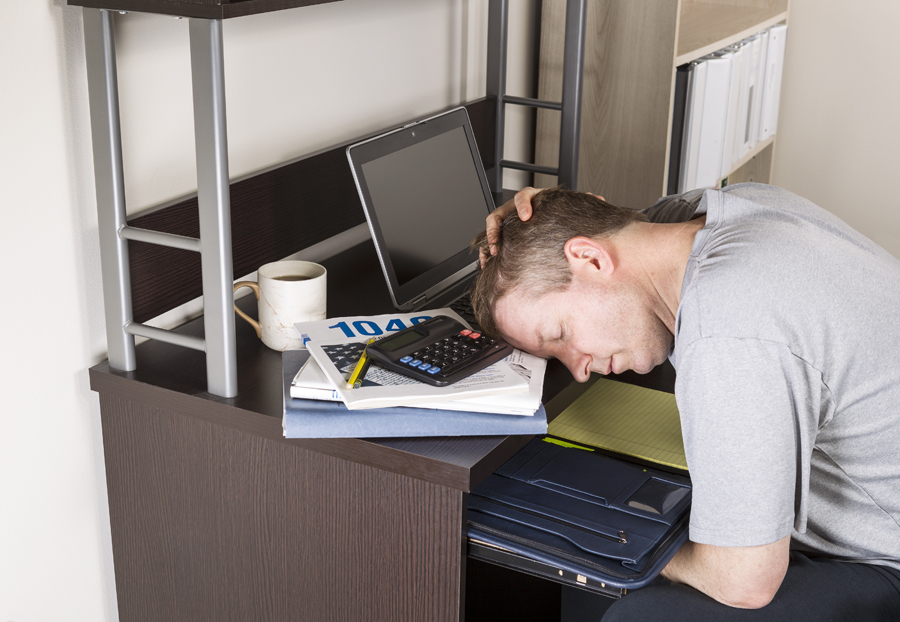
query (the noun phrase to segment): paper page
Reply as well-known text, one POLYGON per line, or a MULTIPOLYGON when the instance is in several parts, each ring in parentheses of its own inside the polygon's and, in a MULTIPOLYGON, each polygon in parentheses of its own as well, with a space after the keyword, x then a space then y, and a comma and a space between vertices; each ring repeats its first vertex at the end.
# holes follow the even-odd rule
POLYGON ((333 383, 327 377, 313 358, 309 356, 293 379, 292 386, 317 389, 330 390, 334 389, 333 383))
POLYGON ((372 363, 360 388, 346 389, 346 381, 356 364, 367 337, 325 342, 311 341, 306 344, 312 356, 340 394, 348 409, 378 408, 392 406, 415 405, 444 400, 453 397, 457 399, 478 396, 528 392, 528 382, 502 361, 496 363, 466 378, 446 387, 435 387, 384 369, 372 363))
POLYGON ((550 423, 548 433, 565 439, 640 458, 676 468, 687 469, 683 445, 679 415, 674 395, 606 379, 599 379, 591 387, 550 423))
POLYGON ((448 316, 469 327, 468 323, 455 312, 448 308, 437 309, 406 313, 395 313, 376 316, 364 316, 342 317, 310 322, 297 323, 293 326, 303 339, 304 344, 311 340, 316 341, 335 341, 347 339, 357 339, 379 337, 402 330, 410 326, 420 323, 438 315, 448 316))
POLYGON ((423 407, 441 409, 456 410, 462 407, 468 410, 501 414, 520 415, 533 415, 540 405, 541 401, 546 364, 546 359, 535 357, 519 350, 515 350, 503 360, 518 374, 528 381, 528 392, 501 395, 483 396, 450 401, 434 404, 430 403, 420 405, 423 407))
POLYGON ((318 365, 312 357, 308 357, 292 380, 290 394, 292 398, 325 400, 330 401, 343 401, 330 381, 321 370, 318 365))

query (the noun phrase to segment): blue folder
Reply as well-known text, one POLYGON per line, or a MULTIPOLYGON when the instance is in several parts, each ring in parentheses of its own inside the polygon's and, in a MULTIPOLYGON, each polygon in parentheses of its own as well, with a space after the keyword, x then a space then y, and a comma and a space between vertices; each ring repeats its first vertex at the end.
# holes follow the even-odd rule
POLYGON ((485 436, 533 434, 545 434, 547 430, 547 418, 543 404, 533 416, 506 415, 407 407, 349 410, 343 403, 291 398, 289 390, 294 376, 309 356, 308 351, 287 351, 282 354, 284 393, 284 412, 283 425, 285 438, 370 438, 448 436, 485 436))

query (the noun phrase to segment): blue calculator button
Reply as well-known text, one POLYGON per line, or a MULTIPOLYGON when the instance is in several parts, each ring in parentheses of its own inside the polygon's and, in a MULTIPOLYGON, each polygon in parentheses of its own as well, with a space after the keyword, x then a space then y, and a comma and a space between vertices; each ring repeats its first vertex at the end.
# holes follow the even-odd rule
POLYGON ((417 367, 422 364, 422 361, 418 359, 415 359, 407 363, 411 366, 416 367, 417 367))
POLYGON ((417 369, 423 370, 427 370, 432 366, 428 363, 423 363, 417 367, 419 368, 417 369))
POLYGON ((402 357, 400 360, 401 363, 407 363, 413 360, 412 357, 407 355, 407 356, 402 357))
POLYGON ((432 367, 426 371, 428 372, 428 373, 433 375, 434 374, 438 373, 441 369, 440 367, 432 367))

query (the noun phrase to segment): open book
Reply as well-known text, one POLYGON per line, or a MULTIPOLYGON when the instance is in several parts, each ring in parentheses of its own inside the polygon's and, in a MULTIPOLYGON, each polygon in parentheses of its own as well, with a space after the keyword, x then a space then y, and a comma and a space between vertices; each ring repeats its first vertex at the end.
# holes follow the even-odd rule
POLYGON ((546 362, 517 350, 504 361, 495 364, 470 377, 446 387, 433 387, 383 369, 372 363, 361 388, 346 390, 346 382, 366 340, 396 332, 439 315, 447 315, 468 326, 462 318, 449 308, 416 312, 335 318, 295 324, 295 330, 301 334, 313 357, 295 377, 291 387, 292 396, 296 398, 342 401, 351 409, 373 408, 387 406, 415 405, 431 409, 456 410, 462 408, 468 411, 532 416, 539 407, 546 362))
MULTIPOLYGON (((514 371, 528 382, 527 392, 506 393, 499 395, 481 395, 465 398, 458 398, 454 395, 448 396, 445 400, 418 404, 419 407, 443 410, 463 410, 478 412, 527 416, 533 415, 540 406, 543 380, 547 361, 517 350, 503 360, 514 371)), ((289 392, 293 398, 335 401, 343 401, 341 394, 311 356, 293 379, 289 392)))
POLYGON ((516 373, 505 361, 500 361, 454 384, 442 387, 433 386, 379 367, 373 361, 360 388, 347 388, 347 381, 355 366, 368 338, 364 337, 325 342, 311 341, 306 344, 311 355, 349 410, 427 404, 436 402, 521 393, 528 394, 529 380, 516 373))

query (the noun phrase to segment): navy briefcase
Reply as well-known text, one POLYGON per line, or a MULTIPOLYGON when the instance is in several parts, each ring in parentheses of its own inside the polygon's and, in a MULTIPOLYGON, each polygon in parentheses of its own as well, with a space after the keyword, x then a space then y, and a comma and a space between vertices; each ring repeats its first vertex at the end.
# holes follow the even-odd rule
POLYGON ((533 440, 470 493, 468 507, 468 535, 470 556, 570 584, 615 596, 653 581, 686 539, 691 493, 690 480, 686 477, 636 465, 601 454, 593 449, 542 437, 533 440))

